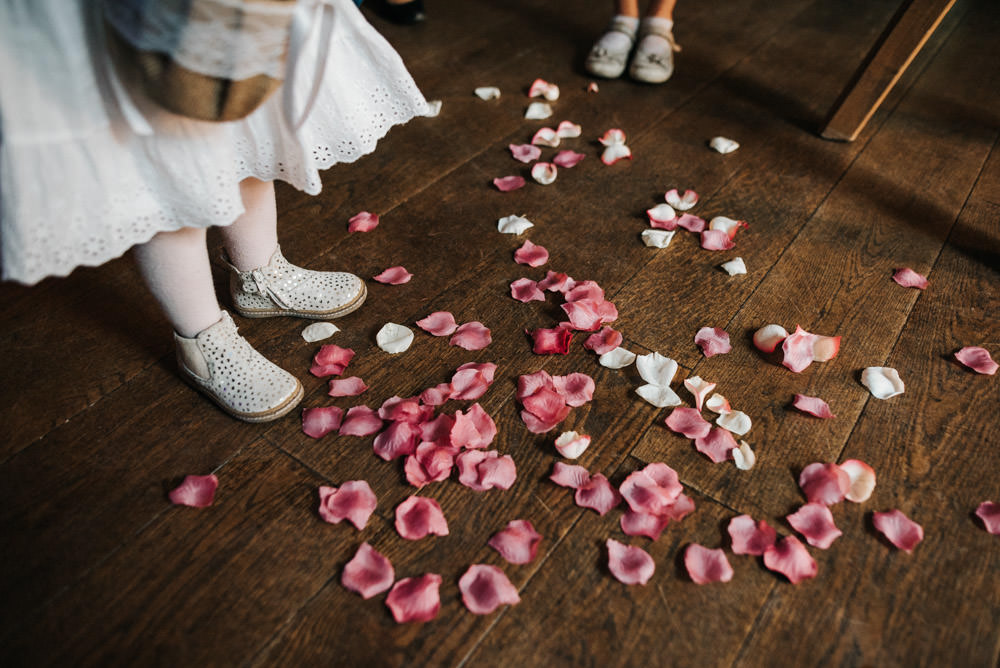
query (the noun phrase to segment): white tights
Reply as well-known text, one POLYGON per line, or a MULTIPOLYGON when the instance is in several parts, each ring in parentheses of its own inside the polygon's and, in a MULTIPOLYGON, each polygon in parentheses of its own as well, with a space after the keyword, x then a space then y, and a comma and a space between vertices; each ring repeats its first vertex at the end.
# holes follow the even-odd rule
MULTIPOLYGON (((134 251, 140 272, 150 290, 178 334, 190 338, 219 321, 220 307, 215 294, 206 244, 206 231, 202 228, 183 228, 176 231, 159 233, 146 243, 136 246, 134 251)), ((276 207, 273 183, 247 177, 240 185, 245 212, 230 225, 221 229, 225 248, 232 264, 242 271, 267 265, 277 246, 276 221, 276 207)))

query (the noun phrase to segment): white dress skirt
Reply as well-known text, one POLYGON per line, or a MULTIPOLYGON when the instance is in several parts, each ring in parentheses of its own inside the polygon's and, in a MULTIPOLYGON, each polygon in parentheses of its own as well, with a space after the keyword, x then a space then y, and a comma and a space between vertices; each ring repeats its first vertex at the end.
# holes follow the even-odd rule
MULTIPOLYGON (((162 231, 231 224, 243 211, 238 185, 243 178, 280 179, 311 195, 321 192, 320 170, 341 162, 350 162, 370 152, 391 127, 428 113, 428 106, 395 50, 369 25, 351 0, 328 0, 336 15, 320 94, 304 125, 294 133, 284 118, 281 88, 244 120, 220 123, 198 121, 168 113, 141 99, 131 98, 154 132, 141 135, 123 114, 122 104, 107 93, 105 51, 93 44, 86 26, 97 0, 0 0, 0 244, 3 278, 31 284, 49 276, 64 276, 78 266, 98 266, 162 231)), ((294 86, 298 109, 302 109, 314 84, 319 46, 319 29, 312 29, 304 47, 294 86)))

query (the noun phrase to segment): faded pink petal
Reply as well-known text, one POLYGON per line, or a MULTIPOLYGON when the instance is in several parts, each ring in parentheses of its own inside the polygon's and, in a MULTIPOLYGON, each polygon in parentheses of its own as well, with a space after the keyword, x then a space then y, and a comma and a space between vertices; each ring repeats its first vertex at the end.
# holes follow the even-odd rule
POLYGON ((893 280, 901 286, 916 288, 922 290, 926 289, 929 284, 928 280, 922 275, 909 268, 901 268, 896 270, 893 276, 893 280))
POLYGON ((445 517, 437 501, 427 497, 411 496, 397 506, 395 513, 395 525, 398 532, 401 537, 408 540, 417 540, 431 534, 441 536, 448 535, 449 531, 445 517))
POLYGON ((788 536, 779 542, 766 548, 763 554, 763 562, 768 569, 785 575, 792 584, 797 584, 803 580, 815 577, 818 571, 818 565, 809 553, 806 547, 794 536, 788 536))
POLYGON ((606 543, 609 555, 608 567, 615 578, 624 584, 632 585, 636 584, 645 585, 652 576, 655 570, 655 565, 651 556, 639 547, 625 545, 613 539, 608 539, 606 543))
POLYGON ((435 336, 445 336, 453 334, 458 327, 458 325, 452 313, 443 311, 438 311, 433 313, 420 320, 416 321, 416 325, 425 331, 435 336))
POLYGON ((556 388, 551 376, 543 369, 536 372, 519 376, 517 383, 516 397, 520 400, 532 395, 542 389, 546 389, 555 392, 556 388))
POLYGON ((530 143, 536 147, 541 146, 554 148, 558 146, 560 142, 560 138, 554 129, 548 127, 544 127, 537 130, 530 143))
POLYGON ((411 455, 415 452, 418 440, 421 434, 420 427, 404 421, 392 422, 389 427, 374 437, 373 446, 375 454, 384 460, 389 461, 402 456, 411 455))
POLYGON ((673 230, 678 226, 676 222, 677 216, 673 208, 669 204, 661 203, 652 208, 648 209, 646 212, 651 227, 656 229, 673 230))
POLYGON ((529 563, 535 559, 542 536, 538 534, 530 521, 526 520, 513 520, 507 524, 505 528, 492 536, 488 542, 489 546, 493 548, 509 563, 520 564, 529 563))
POLYGON ((695 400, 695 406, 697 410, 701 411, 705 398, 716 388, 716 383, 712 383, 705 381, 698 376, 694 376, 688 378, 683 381, 685 386, 692 394, 695 400))
POLYGON ((578 465, 571 465, 556 461, 553 466, 553 470, 549 477, 551 481, 560 486, 577 489, 585 485, 590 482, 591 477, 586 468, 578 465))
POLYGON ((450 436, 451 446, 472 449, 484 448, 491 444, 497 434, 497 430, 494 419, 477 403, 468 408, 466 412, 456 411, 450 436))
POLYGON ((379 216, 375 214, 366 211, 362 211, 349 219, 349 225, 348 227, 349 233, 360 232, 367 232, 372 230, 379 225, 379 216))
POLYGON ((981 520, 986 531, 995 535, 1000 535, 1000 503, 996 503, 991 501, 985 501, 978 506, 975 512, 976 516, 981 520))
POLYGON ((708 230, 713 231, 720 231, 725 233, 730 239, 734 239, 738 231, 742 228, 747 228, 748 224, 744 221, 736 220, 723 216, 716 216, 708 223, 708 230))
POLYGON ((374 434, 380 431, 383 426, 383 421, 373 409, 363 405, 360 405, 349 408, 343 420, 338 433, 341 435, 366 436, 374 434))
POLYGON ((797 324, 795 333, 787 337, 782 344, 783 356, 782 364, 795 373, 799 373, 810 365, 814 360, 814 346, 817 336, 804 330, 797 324))
POLYGON ((556 180, 558 173, 558 169, 554 164, 546 162, 537 162, 532 166, 531 173, 532 178, 538 183, 542 185, 548 185, 552 183, 556 180))
POLYGON ((568 354, 573 332, 569 328, 563 327, 557 327, 550 329, 546 329, 526 330, 526 333, 533 339, 533 347, 532 349, 535 354, 568 354))
POLYGON ((521 417, 528 430, 536 434, 541 434, 552 430, 563 420, 570 410, 570 406, 564 406, 561 411, 551 416, 541 417, 531 413, 530 411, 524 410, 521 413, 521 417))
POLYGON ((431 418, 434 412, 432 408, 421 404, 418 397, 401 398, 396 395, 385 400, 378 410, 379 417, 384 420, 409 422, 415 424, 421 423, 431 418))
POLYGON ((560 306, 566 314, 573 329, 584 331, 597 331, 602 325, 617 319, 617 310, 612 303, 605 300, 582 299, 565 303, 560 306))
POLYGON ((432 419, 417 425, 420 430, 420 437, 423 442, 431 442, 441 446, 446 446, 451 447, 451 434, 455 421, 454 417, 443 413, 432 419))
POLYGON ((706 229, 701 232, 701 248, 714 251, 728 250, 734 247, 735 245, 729 235, 725 231, 706 229))
POLYGON ((518 145, 510 144, 508 148, 511 152, 512 156, 517 160, 524 163, 529 163, 539 158, 541 154, 541 150, 537 145, 527 144, 518 145))
POLYGON ((437 406, 444 404, 449 399, 450 399, 454 389, 450 383, 443 383, 436 386, 425 389, 420 395, 420 400, 424 405, 437 406))
POLYGON ((841 336, 830 337, 828 336, 816 335, 813 345, 813 361, 820 362, 824 362, 834 358, 839 351, 841 340, 841 336))
POLYGON ((545 296, 541 289, 539 289, 537 282, 527 278, 523 278, 515 280, 511 284, 511 296, 515 299, 523 303, 534 301, 545 301, 545 296))
POLYGON ((304 433, 313 438, 320 438, 339 429, 343 415, 343 411, 339 406, 305 408, 302 413, 302 428, 304 433))
POLYGON ((502 192, 509 192, 523 187, 526 183, 525 179, 520 176, 512 175, 510 176, 494 178, 493 183, 498 190, 502 192))
POLYGON ((812 397, 800 394, 794 394, 793 406, 797 409, 805 413, 821 418, 831 419, 835 417, 827 403, 823 400, 817 397, 812 397))
POLYGON ((964 365, 981 374, 990 375, 996 374, 999 365, 992 359, 989 351, 981 347, 969 346, 971 347, 964 347, 955 353, 956 359, 964 365))
POLYGON ((434 619, 440 610, 440 602, 439 589, 442 579, 440 575, 429 573, 418 577, 405 578, 398 581, 392 588, 386 599, 386 603, 397 623, 424 622, 434 619))
POLYGON ((394 266, 385 270, 379 274, 373 277, 373 280, 384 284, 397 285, 409 282, 413 275, 402 266, 394 266))
POLYGON ((710 549, 696 543, 690 543, 685 551, 684 562, 690 578, 697 584, 706 584, 716 582, 729 582, 735 574, 722 549, 710 549))
POLYGON ((657 515, 662 515, 678 498, 683 490, 676 472, 665 464, 656 462, 648 465, 642 469, 632 473, 621 483, 620 492, 622 497, 634 512, 657 515))
POLYGON ((585 341, 583 345, 585 349, 591 350, 597 354, 602 355, 617 348, 622 344, 623 338, 621 333, 609 327, 605 326, 600 331, 589 336, 585 341))
POLYGON ((706 228, 706 221, 703 219, 695 215, 687 213, 682 213, 676 220, 676 226, 694 233, 702 233, 706 228))
POLYGON ((748 554, 758 556, 763 555, 767 548, 774 545, 777 537, 776 531, 763 520, 756 523, 750 515, 741 515, 732 518, 727 529, 731 539, 731 546, 734 554, 748 554))
POLYGON ((564 397, 556 390, 543 387, 538 389, 530 395, 524 397, 521 401, 525 410, 537 417, 547 421, 557 419, 561 420, 568 414, 569 408, 564 397))
POLYGON ((788 336, 787 331, 779 325, 775 324, 771 324, 763 326, 755 332, 753 336, 753 343, 761 352, 772 353, 788 336))
POLYGON ((585 154, 576 152, 571 150, 562 150, 557 153, 552 160, 553 164, 565 168, 572 168, 581 162, 586 156, 585 154))
POLYGON ((738 448, 739 446, 732 435, 728 430, 718 427, 713 427, 706 437, 695 438, 695 449, 709 457, 713 462, 718 463, 729 460, 731 451, 738 448))
POLYGON ((797 531, 804 536, 809 544, 820 549, 827 549, 842 533, 836 526, 831 512, 827 506, 819 503, 807 503, 799 508, 796 512, 786 517, 786 521, 797 531))
POLYGON ((623 159, 632 159, 632 153, 629 147, 624 144, 613 144, 606 147, 602 153, 601 159, 604 164, 610 166, 623 159))
POLYGON ((799 485, 809 502, 831 505, 841 502, 845 497, 850 488, 850 476, 835 463, 812 463, 803 469, 799 478, 799 485))
POLYGON ((719 354, 725 354, 732 350, 729 334, 720 328, 702 327, 696 334, 694 340, 697 345, 701 348, 705 357, 712 357, 719 354))
POLYGON ((576 372, 561 376, 553 376, 552 381, 556 391, 564 398, 567 405, 574 407, 580 406, 592 400, 595 384, 591 377, 583 373, 576 372))
POLYGON ((658 540, 660 536, 671 520, 667 514, 658 514, 638 513, 630 509, 625 511, 620 520, 620 527, 625 535, 636 536, 645 536, 654 541, 658 540))
POLYGON ((568 290, 564 293, 564 300, 567 302, 573 302, 583 300, 590 300, 599 302, 604 301, 604 290, 596 282, 588 280, 575 282, 572 288, 568 290))
POLYGON ((559 137, 564 138, 576 138, 581 136, 582 132, 582 127, 578 124, 576 124, 568 120, 560 122, 556 131, 559 137))
POLYGON ((520 602, 517 590, 512 584, 502 570, 495 566, 483 564, 476 564, 471 566, 459 580, 458 586, 462 594, 462 601, 470 612, 481 615, 490 614, 501 605, 513 605, 520 602))
POLYGON ((577 506, 594 510, 602 516, 620 503, 621 497, 603 474, 598 473, 591 476, 589 481, 577 488, 574 497, 577 506))
POLYGON ((496 365, 492 363, 467 363, 459 366, 451 380, 453 390, 452 399, 467 400, 475 400, 480 398, 493 383, 496 365))
POLYGON ((369 388, 360 377, 353 376, 348 378, 334 379, 329 382, 329 388, 328 395, 333 397, 354 396, 360 395, 369 388))
POLYGON ((415 452, 407 457, 404 466, 404 472, 408 483, 419 489, 433 482, 443 481, 449 477, 454 466, 457 449, 449 446, 440 446, 433 442, 422 442, 416 447, 415 452))
POLYGON ((539 78, 534 80, 529 89, 528 94, 529 98, 539 97, 543 97, 548 100, 552 101, 558 98, 559 91, 558 86, 539 78))
POLYGON ((218 486, 218 478, 213 474, 203 476, 195 475, 186 475, 180 485, 169 492, 168 496, 172 504, 201 508, 211 506, 214 501, 214 496, 218 486))
POLYGON ((563 433, 555 439, 554 446, 561 456, 570 459, 577 459, 588 448, 591 442, 591 436, 580 434, 574 431, 569 431, 563 433))
POLYGON ((549 270, 546 277, 537 283, 539 289, 555 292, 565 292, 571 289, 575 286, 575 281, 564 273, 556 272, 549 270))
POLYGON ((309 372, 318 377, 323 377, 333 375, 340 375, 347 366, 355 354, 353 350, 337 346, 333 344, 328 344, 322 346, 314 357, 312 366, 309 372))
POLYGON ((675 187, 665 193, 665 201, 677 210, 685 211, 693 207, 699 201, 699 196, 694 190, 686 189, 682 196, 675 187))
POLYGON ((457 346, 470 351, 480 350, 488 346, 492 340, 490 330, 480 322, 476 321, 472 321, 459 326, 449 341, 450 345, 457 346))
POLYGON ((611 128, 604 133, 598 140, 603 146, 610 146, 618 144, 624 144, 626 141, 626 136, 623 130, 616 128, 611 128))
POLYGON ((537 267, 546 263, 549 259, 549 253, 544 247, 535 244, 529 240, 525 240, 524 244, 520 248, 515 251, 514 256, 515 261, 520 264, 524 264, 533 267, 537 267))
POLYGON ((681 434, 690 439, 702 438, 708 435, 712 427, 711 424, 703 419, 700 412, 696 409, 687 407, 676 407, 665 420, 665 424, 673 431, 681 434))
POLYGON ((363 530, 377 505, 377 498, 368 483, 363 480, 346 481, 339 487, 319 486, 319 515, 326 522, 336 524, 346 519, 359 530, 363 530))
POLYGON ((392 585, 395 578, 394 570, 389 560, 383 555, 370 546, 367 542, 363 542, 358 548, 354 556, 345 566, 341 578, 341 582, 344 587, 359 594, 366 600, 389 589, 392 585))
POLYGON ((847 500, 858 503, 866 501, 871 496, 876 484, 876 475, 874 469, 862 461, 854 459, 843 461, 839 466, 848 476, 850 483, 849 489, 845 496, 847 500))
POLYGON ((910 519, 897 508, 886 512, 874 512, 872 519, 874 527, 884 535, 894 546, 907 552, 911 552, 924 538, 923 527, 910 519))
POLYGON ((459 482, 464 485, 476 491, 486 491, 492 489, 509 489, 516 480, 516 467, 514 461, 510 455, 500 456, 497 451, 466 450, 457 456, 456 461, 459 471, 459 482))

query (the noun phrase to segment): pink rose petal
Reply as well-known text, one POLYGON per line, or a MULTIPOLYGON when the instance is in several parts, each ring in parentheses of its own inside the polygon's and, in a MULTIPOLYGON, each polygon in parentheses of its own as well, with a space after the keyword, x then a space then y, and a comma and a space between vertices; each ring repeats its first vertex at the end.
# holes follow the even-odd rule
POLYGON ((343 420, 338 433, 341 435, 362 436, 368 436, 379 432, 383 426, 383 422, 376 411, 364 405, 349 408, 343 420))
POLYGON ((763 520, 756 523, 750 515, 741 515, 732 518, 727 529, 731 539, 731 547, 734 554, 748 554, 758 556, 763 555, 767 548, 774 545, 777 537, 776 531, 763 520))
POLYGON ((554 446, 560 455, 568 459, 577 459, 588 448, 591 442, 591 436, 580 434, 574 431, 568 431, 563 433, 555 439, 554 446))
POLYGON ((422 442, 416 448, 415 452, 407 457, 404 466, 404 472, 408 483, 419 489, 433 482, 443 481, 450 476, 455 463, 455 457, 457 449, 449 446, 440 446, 432 442, 422 442))
POLYGON ((377 498, 368 483, 363 480, 346 481, 339 487, 319 486, 319 515, 326 522, 336 524, 346 519, 359 530, 363 530, 377 505, 377 498))
POLYGON ((464 412, 456 411, 450 437, 452 446, 474 449, 486 447, 491 444, 497 433, 497 427, 491 416, 484 410, 480 404, 475 403, 464 412))
POLYGON ((537 282, 527 278, 520 278, 511 283, 511 296, 515 299, 523 303, 534 301, 545 301, 545 296, 541 289, 539 289, 537 282))
POLYGON ((349 225, 348 227, 349 233, 360 232, 367 232, 372 230, 379 225, 379 216, 370 212, 362 211, 349 219, 349 225))
POLYGON ((399 457, 414 454, 421 431, 420 427, 404 421, 394 422, 386 429, 374 437, 373 446, 375 454, 384 460, 389 461, 399 457))
POLYGON ((725 231, 706 229, 701 232, 701 247, 706 250, 719 251, 724 250, 728 250, 734 247, 735 245, 729 235, 725 231))
POLYGON ((729 582, 735 574, 722 549, 710 549, 696 543, 692 543, 685 549, 684 563, 689 576, 695 584, 707 584, 715 582, 729 582))
POLYGON ((562 150, 557 153, 552 160, 553 164, 565 168, 572 168, 581 162, 586 156, 585 154, 576 152, 571 150, 562 150))
POLYGON ((532 349, 535 354, 568 354, 572 336, 572 331, 564 327, 558 327, 550 329, 544 329, 528 330, 527 333, 533 339, 533 347, 532 349))
POLYGON ((609 555, 608 567, 615 578, 624 584, 632 585, 636 584, 645 585, 652 576, 655 570, 655 565, 651 556, 639 547, 625 545, 613 539, 608 539, 606 543, 609 555))
POLYGON ((397 531, 402 538, 409 540, 417 540, 429 535, 446 536, 449 532, 447 522, 437 501, 427 497, 411 496, 397 506, 395 513, 395 524, 397 531))
POLYGON ((831 505, 841 502, 845 497, 850 488, 850 476, 835 463, 812 463, 803 469, 799 478, 799 485, 809 502, 831 505))
POLYGON ((465 486, 476 491, 486 491, 492 489, 509 489, 516 480, 516 467, 512 458, 508 455, 500 456, 497 451, 466 450, 457 456, 456 461, 459 472, 459 482, 465 486))
POLYGON ((703 419, 700 412, 696 409, 687 407, 676 407, 665 420, 665 424, 673 431, 691 439, 702 438, 708 435, 712 427, 711 424, 703 419))
POLYGON ((565 292, 571 289, 575 286, 575 281, 566 274, 552 271, 548 271, 546 277, 537 283, 539 289, 555 292, 565 292))
POLYGON ((695 191, 688 189, 681 195, 675 187, 665 193, 665 201, 677 210, 685 211, 697 204, 699 197, 695 191))
POLYGON ((424 422, 433 416, 433 409, 421 404, 418 397, 401 398, 396 395, 385 400, 378 410, 379 417, 384 420, 395 421, 404 421, 416 424, 424 422))
POLYGON ((755 332, 753 336, 753 342, 755 347, 762 352, 771 353, 788 337, 787 331, 779 325, 775 324, 770 324, 762 327, 755 332))
POLYGON ((302 415, 302 428, 304 433, 313 438, 320 438, 340 428, 344 411, 340 407, 329 406, 304 409, 302 415))
POLYGON ((713 231, 719 231, 723 232, 732 240, 741 228, 747 228, 748 224, 744 221, 736 220, 723 216, 716 216, 708 223, 708 230, 713 231))
POLYGON ((676 226, 691 232, 700 234, 702 232, 706 229, 706 221, 700 217, 687 213, 682 213, 676 220, 676 226))
POLYGON ((795 333, 787 337, 782 344, 783 356, 782 364, 793 372, 798 373, 808 367, 814 360, 814 346, 817 335, 807 332, 797 325, 795 333))
POLYGON ((698 451, 707 456, 715 463, 719 463, 730 459, 730 452, 739 447, 733 436, 728 430, 718 427, 713 427, 707 436, 695 439, 695 447, 698 451))
POLYGON ((458 327, 458 325, 452 313, 443 311, 438 311, 433 313, 420 320, 416 321, 416 325, 425 331, 435 336, 445 336, 453 334, 458 327))
POLYGON ((698 376, 694 376, 688 378, 683 381, 685 386, 692 394, 695 400, 695 406, 697 410, 701 411, 705 398, 716 388, 716 383, 712 383, 705 381, 698 376))
POLYGON ((527 184, 525 180, 522 176, 510 175, 512 176, 500 177, 493 179, 494 186, 501 192, 509 192, 523 187, 527 184))
POLYGON ((893 276, 893 280, 901 286, 915 288, 922 290, 926 289, 929 284, 928 280, 922 275, 909 268, 901 268, 896 270, 893 276))
POLYGON ((309 372, 318 377, 322 377, 341 374, 347 366, 355 354, 353 350, 340 347, 333 344, 328 344, 322 346, 314 357, 312 366, 309 372))
POLYGON ((440 610, 440 602, 439 589, 442 579, 440 575, 429 573, 418 577, 406 578, 398 581, 392 588, 386 599, 386 604, 392 613, 395 620, 399 624, 411 622, 425 622, 434 619, 440 610))
POLYGON ((600 356, 617 348, 622 344, 623 338, 621 333, 609 327, 605 326, 600 331, 589 336, 584 342, 583 347, 594 352, 600 356))
POLYGON ((564 293, 564 300, 567 302, 572 302, 584 300, 590 300, 599 302, 604 301, 604 292, 600 285, 593 281, 586 280, 580 281, 574 283, 573 287, 564 293))
POLYGON ((561 376, 553 376, 552 381, 555 391, 563 397, 567 405, 573 407, 581 406, 592 400, 595 387, 594 380, 586 374, 576 372, 561 376))
POLYGON ((512 605, 520 602, 517 590, 503 572, 495 566, 482 564, 471 565, 458 581, 459 589, 462 595, 463 602, 470 612, 481 615, 490 614, 501 605, 512 605))
POLYGON ((432 419, 417 425, 420 431, 420 437, 422 441, 435 443, 440 446, 445 446, 452 447, 451 440, 451 434, 455 421, 454 417, 443 413, 432 419))
POLYGON ((845 496, 847 500, 857 503, 865 502, 871 495, 876 485, 876 475, 874 469, 862 461, 854 459, 849 459, 840 464, 840 468, 849 476, 849 488, 845 496))
POLYGON ((660 536, 671 520, 669 516, 665 514, 660 515, 643 513, 638 513, 629 509, 622 516, 620 520, 620 527, 625 535, 636 536, 645 536, 654 541, 658 540, 660 536))
POLYGON ((547 127, 538 129, 532 138, 531 142, 536 148, 540 146, 549 147, 553 148, 558 146, 560 142, 560 138, 554 129, 547 127))
POLYGON ((602 516, 620 503, 621 497, 603 474, 598 473, 591 476, 589 481, 576 488, 574 498, 577 506, 594 510, 602 516))
POLYGON ((490 330, 480 322, 476 321, 472 321, 459 326, 449 341, 450 345, 457 346, 470 351, 480 350, 488 346, 492 340, 490 330))
POLYGON ((435 406, 440 406, 450 399, 454 389, 450 383, 443 383, 436 386, 425 389, 420 395, 420 400, 424 405, 435 406))
POLYGON ((763 560, 765 565, 768 569, 785 575, 792 584, 797 584, 803 580, 815 577, 818 571, 818 565, 801 542, 793 536, 788 536, 781 541, 764 549, 763 560))
POLYGON ((602 325, 617 319, 618 313, 612 302, 604 300, 582 299, 565 303, 560 306, 566 314, 573 329, 583 331, 597 331, 602 325))
POLYGON ((696 334, 694 340, 697 345, 701 348, 703 353, 706 358, 712 357, 719 354, 725 354, 732 350, 729 334, 720 328, 702 327, 696 334))
POLYGON ((389 560, 364 541, 358 548, 354 556, 345 566, 341 578, 341 582, 344 587, 359 594, 366 600, 389 589, 392 585, 395 578, 394 570, 389 560))
POLYGON ((527 265, 531 267, 538 267, 549 261, 549 253, 544 247, 534 244, 529 240, 525 240, 524 244, 514 252, 514 258, 517 263, 527 265))
POLYGON ((654 207, 647 210, 646 213, 651 227, 657 229, 672 230, 676 229, 677 225, 676 221, 677 217, 675 210, 669 204, 661 203, 654 207))
POLYGON ((804 536, 809 544, 820 549, 828 549, 832 544, 842 533, 836 526, 831 512, 827 506, 819 503, 807 503, 799 508, 796 512, 786 517, 786 521, 797 531, 804 536))
POLYGON ((467 363, 459 366, 451 380, 453 390, 452 399, 467 400, 475 400, 480 398, 493 383, 496 367, 494 363, 467 363))
POLYGON ((586 468, 578 465, 571 465, 556 461, 553 466, 553 470, 549 477, 550 480, 556 484, 564 487, 568 487, 575 490, 585 485, 590 482, 591 477, 586 468))
POLYGON ((999 365, 992 359, 989 351, 981 347, 970 346, 964 347, 955 353, 956 359, 964 365, 981 374, 990 375, 996 374, 999 365))
POLYGON ((794 394, 793 406, 797 409, 805 413, 821 418, 830 419, 835 417, 827 403, 823 400, 817 397, 813 397, 800 394, 794 394))
POLYGON ((559 137, 564 138, 576 138, 581 136, 582 132, 582 127, 578 124, 576 124, 568 120, 560 122, 556 131, 559 137))
POLYGON ((985 501, 978 506, 975 512, 976 516, 981 520, 986 531, 995 535, 1000 535, 1000 503, 985 501))
POLYGON ((907 552, 911 552, 923 539, 924 535, 922 526, 910 519, 898 509, 885 512, 874 512, 872 519, 874 527, 884 535, 894 546, 907 552))
POLYGON ((551 390, 547 387, 540 387, 531 394, 520 399, 524 408, 530 413, 544 420, 551 420, 568 414, 569 407, 566 403, 565 397, 556 390, 553 382, 551 390))
POLYGON ((508 148, 511 152, 512 156, 517 160, 524 163, 529 163, 539 158, 541 154, 541 150, 537 145, 527 144, 518 145, 510 144, 508 148))
POLYGON ((813 361, 820 362, 824 362, 834 358, 839 351, 841 340, 841 336, 830 337, 828 336, 816 335, 813 345, 813 361))
POLYGON ((195 475, 186 475, 180 485, 169 492, 168 496, 172 504, 201 508, 211 506, 218 486, 218 478, 213 474, 203 476, 195 475))
POLYGON ((529 520, 513 520, 507 524, 505 528, 492 536, 487 544, 494 549, 507 561, 514 564, 524 564, 529 563, 535 559, 542 536, 537 532, 529 520))
POLYGON ((413 275, 402 266, 394 266, 385 270, 379 274, 373 277, 373 280, 384 284, 395 285, 403 284, 409 282, 413 275))
POLYGON ((355 396, 359 395, 369 388, 360 377, 353 376, 348 378, 334 379, 329 382, 329 388, 328 395, 334 397, 355 396))
POLYGON ((676 472, 666 464, 656 462, 648 465, 642 469, 632 473, 621 483, 620 492, 622 497, 634 512, 657 515, 664 514, 668 508, 678 499, 683 489, 676 472))

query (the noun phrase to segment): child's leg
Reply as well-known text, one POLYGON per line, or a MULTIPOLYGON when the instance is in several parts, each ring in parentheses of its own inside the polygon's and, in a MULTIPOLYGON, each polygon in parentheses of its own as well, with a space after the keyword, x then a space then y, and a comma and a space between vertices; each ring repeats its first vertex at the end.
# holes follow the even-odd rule
POLYGON ((677 50, 672 33, 673 22, 672 15, 676 0, 651 0, 646 17, 642 19, 639 29, 639 39, 630 68, 630 75, 638 80, 650 83, 662 83, 670 77, 673 71, 673 52, 677 50))
POLYGON ((639 15, 638 0, 614 0, 614 15, 604 34, 596 41, 586 59, 585 66, 589 73, 604 78, 616 78, 624 72, 635 38, 639 23, 639 15))
POLYGON ((267 265, 278 246, 276 229, 277 223, 275 192, 273 182, 260 180, 251 177, 243 180, 239 185, 245 211, 232 225, 220 228, 229 261, 240 271, 247 271, 267 265))

